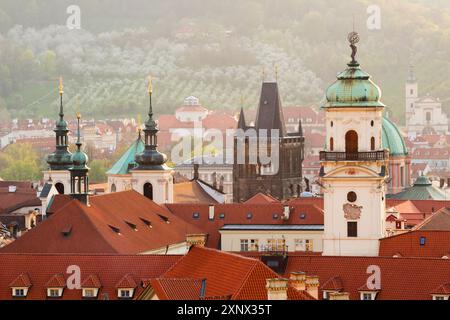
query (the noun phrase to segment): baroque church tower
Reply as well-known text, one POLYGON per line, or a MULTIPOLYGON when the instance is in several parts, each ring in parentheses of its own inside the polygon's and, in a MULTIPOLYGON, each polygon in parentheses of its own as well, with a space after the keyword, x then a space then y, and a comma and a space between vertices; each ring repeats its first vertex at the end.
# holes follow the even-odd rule
POLYGON ((320 153, 321 169, 320 175, 324 194, 324 242, 323 255, 346 256, 378 256, 379 239, 385 236, 385 200, 386 184, 388 176, 388 164, 389 152, 382 147, 382 128, 384 104, 380 102, 381 92, 379 87, 371 81, 370 76, 360 68, 360 64, 355 59, 357 49, 356 44, 359 40, 358 34, 354 32, 348 35, 352 50, 352 61, 348 64, 348 68, 337 76, 337 81, 328 88, 326 94, 326 102, 323 107, 326 115, 326 149, 320 153))
POLYGON ((60 95, 60 103, 59 120, 56 121, 56 126, 54 130, 56 137, 56 150, 47 157, 47 163, 49 166, 49 170, 43 172, 44 181, 52 181, 55 187, 60 194, 68 193, 70 190, 70 174, 69 169, 72 165, 71 157, 72 155, 68 148, 68 126, 67 121, 64 120, 63 97, 64 91, 63 81, 60 77, 59 93, 60 95))
POLYGON ((156 122, 153 118, 152 99, 152 93, 153 91, 151 77, 148 85, 149 103, 148 119, 145 123, 144 134, 144 149, 135 155, 135 162, 137 166, 130 170, 131 174, 131 180, 133 189, 159 204, 173 202, 173 183, 172 170, 165 164, 167 160, 167 156, 157 150, 157 136, 158 130, 156 122))
POLYGON ((304 156, 304 139, 301 124, 297 133, 287 133, 284 120, 282 106, 277 82, 263 82, 256 119, 254 127, 246 124, 243 108, 240 113, 237 131, 244 134, 236 134, 234 138, 233 190, 233 201, 237 203, 245 201, 258 193, 268 194, 282 200, 300 196, 303 190, 302 167, 304 156), (278 146, 277 150, 271 150, 271 139, 275 139, 269 135, 273 130, 277 130, 279 135, 277 139, 278 146), (266 154, 273 159, 269 165, 260 163, 260 154, 266 154), (267 130, 265 135, 259 130, 267 130), (262 152, 264 147, 268 148, 262 152), (251 135, 252 130, 255 135, 251 135))

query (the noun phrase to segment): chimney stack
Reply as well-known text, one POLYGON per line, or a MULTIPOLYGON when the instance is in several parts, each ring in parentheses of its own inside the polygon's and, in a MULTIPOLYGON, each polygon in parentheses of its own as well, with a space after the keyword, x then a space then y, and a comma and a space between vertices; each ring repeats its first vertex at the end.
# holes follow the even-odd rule
POLYGON ((190 247, 196 245, 194 246, 204 247, 206 243, 207 237, 207 235, 205 234, 187 234, 186 236, 186 240, 187 248, 189 249, 190 247))
POLYGON ((193 166, 194 172, 193 180, 199 180, 199 164, 195 163, 193 166))
POLYGON ((266 279, 266 286, 268 298, 268 300, 287 300, 287 296, 288 284, 289 280, 284 278, 272 278, 270 279, 266 279))
POLYGON ((304 272, 292 272, 291 271, 289 280, 292 287, 297 290, 300 291, 305 291, 306 289, 306 273, 304 272))
POLYGON ((333 292, 329 294, 329 300, 350 300, 348 292, 333 292))
POLYGON ((318 276, 306 276, 306 290, 310 295, 316 299, 318 299, 319 294, 319 280, 318 276))

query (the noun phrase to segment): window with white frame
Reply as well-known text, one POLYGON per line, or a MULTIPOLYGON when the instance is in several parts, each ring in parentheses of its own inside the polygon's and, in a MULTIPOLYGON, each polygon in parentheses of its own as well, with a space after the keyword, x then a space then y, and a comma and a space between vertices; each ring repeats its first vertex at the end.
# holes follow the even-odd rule
POLYGON ((12 296, 15 297, 26 297, 28 289, 29 288, 16 287, 18 288, 12 288, 12 296))
POLYGON ((82 297, 85 298, 93 298, 97 297, 98 292, 98 288, 83 288, 82 291, 82 297))
POLYGON ((375 300, 376 294, 376 292, 360 292, 360 299, 363 300, 375 300))
POLYGON ((47 297, 53 298, 57 298, 62 296, 63 289, 61 288, 47 288, 47 297))
POLYGON ((122 289, 118 289, 118 297, 121 298, 130 298, 134 295, 133 294, 134 289, 130 288, 124 288, 122 289))
POLYGON ((433 300, 449 300, 450 295, 433 295, 433 300))
POLYGON ((249 250, 249 243, 248 239, 241 239, 240 242, 240 251, 245 252, 249 250))
POLYGON ((297 251, 304 251, 305 249, 304 239, 294 239, 294 250, 297 251))

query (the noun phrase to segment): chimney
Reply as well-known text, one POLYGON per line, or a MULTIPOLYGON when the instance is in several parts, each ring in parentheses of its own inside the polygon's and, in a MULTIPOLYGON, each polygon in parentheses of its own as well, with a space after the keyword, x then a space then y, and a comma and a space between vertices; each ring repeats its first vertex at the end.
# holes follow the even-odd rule
POLYGON ((209 215, 208 213, 209 220, 214 220, 215 213, 215 209, 214 205, 209 205, 209 215))
POLYGON ((329 300, 350 300, 348 292, 331 292, 329 295, 329 300))
POLYGON ((318 294, 319 280, 318 276, 306 276, 306 290, 310 295, 316 299, 318 299, 318 294))
POLYGON ((289 280, 292 287, 297 290, 300 291, 305 291, 306 289, 306 282, 305 284, 306 278, 306 273, 302 272, 292 272, 291 271, 289 280))
POLYGON ((194 173, 193 180, 199 180, 199 164, 194 164, 193 167, 194 173))
POLYGON ((189 249, 190 247, 196 245, 194 246, 204 247, 206 243, 207 237, 207 235, 205 234, 187 234, 186 239, 187 248, 189 249))
POLYGON ((288 281, 290 280, 283 278, 269 278, 271 279, 266 279, 266 286, 268 298, 268 300, 287 300, 288 281))

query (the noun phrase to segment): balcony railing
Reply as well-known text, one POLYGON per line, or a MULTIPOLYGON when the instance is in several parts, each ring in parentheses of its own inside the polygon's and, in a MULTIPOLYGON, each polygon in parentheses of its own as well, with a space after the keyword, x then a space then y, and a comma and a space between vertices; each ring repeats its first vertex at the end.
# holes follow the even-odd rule
POLYGON ((387 160, 389 155, 387 150, 380 151, 360 152, 332 152, 320 151, 320 161, 378 161, 387 160))

